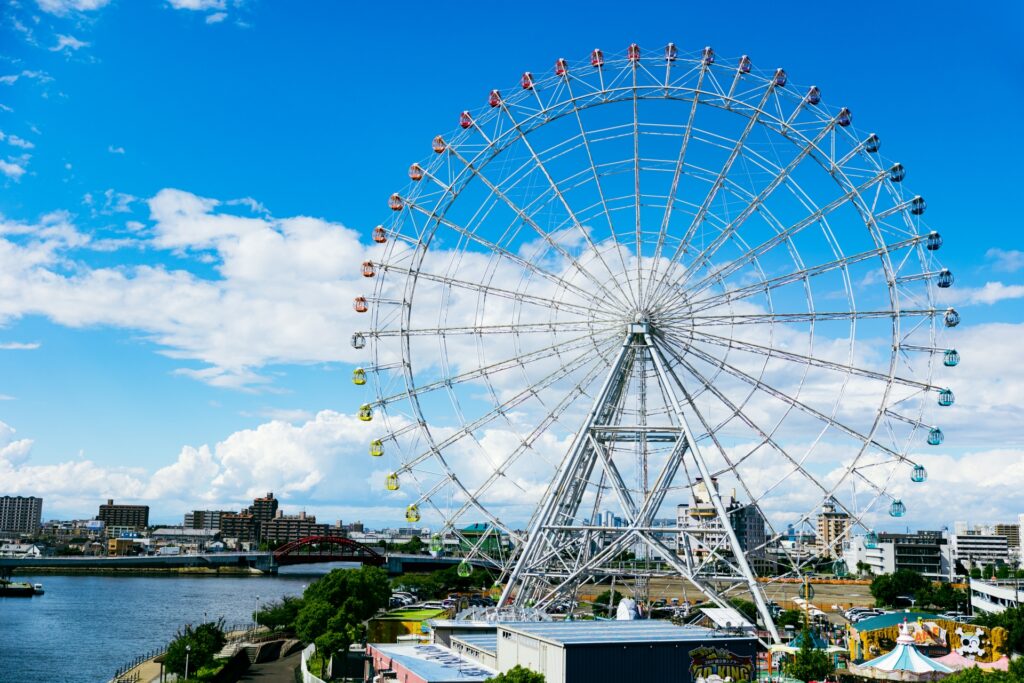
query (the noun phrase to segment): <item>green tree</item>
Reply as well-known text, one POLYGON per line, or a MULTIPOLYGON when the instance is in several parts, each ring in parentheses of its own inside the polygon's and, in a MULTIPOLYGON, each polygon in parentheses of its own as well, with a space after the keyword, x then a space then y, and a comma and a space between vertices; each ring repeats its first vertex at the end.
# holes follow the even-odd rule
POLYGON ((442 597, 444 590, 443 584, 439 576, 434 573, 428 573, 406 574, 392 580, 392 585, 395 590, 403 590, 411 592, 423 599, 432 599, 442 597))
POLYGON ((786 609, 775 620, 776 628, 784 628, 791 625, 795 627, 803 625, 804 619, 804 613, 795 609, 786 609))
POLYGON ((303 605, 303 598, 294 596, 287 596, 278 601, 268 603, 260 609, 256 616, 259 624, 274 630, 294 630, 297 616, 303 605))
POLYGON ((758 612, 755 603, 741 598, 732 598, 729 601, 732 606, 746 619, 752 624, 757 624, 758 612))
POLYGON ((329 661, 332 655, 347 652, 351 644, 364 638, 366 630, 365 622, 388 604, 391 593, 391 588, 386 573, 380 568, 363 566, 359 569, 334 570, 309 586, 303 594, 302 605, 295 618, 295 631, 298 638, 307 643, 315 643, 323 662, 329 661))
POLYGON ((174 640, 169 644, 164 659, 164 666, 166 671, 180 675, 184 675, 187 660, 189 670, 193 673, 202 667, 211 665, 216 655, 224 646, 226 639, 223 629, 223 620, 216 622, 207 622, 195 627, 187 625, 178 632, 174 640))
POLYGON ((395 546, 395 550, 402 553, 415 554, 420 554, 425 553, 428 547, 426 543, 421 540, 419 536, 413 536, 409 541, 395 546))
POLYGON ((1010 568, 1004 564, 999 564, 996 569, 996 577, 999 579, 1008 579, 1010 576, 1010 568))
POLYGON ((942 583, 937 586, 927 585, 918 590, 915 596, 917 600, 916 606, 921 607, 932 606, 940 610, 952 610, 964 605, 969 601, 965 592, 955 589, 949 583, 942 583))
POLYGON ((612 617, 615 615, 617 606, 624 596, 617 591, 605 590, 596 597, 592 607, 592 611, 595 616, 612 617))
POLYGON ((519 665, 516 665, 507 671, 490 678, 486 679, 484 683, 545 683, 545 675, 519 665))
POLYGON ((917 572, 905 569, 901 569, 891 574, 885 574, 874 577, 870 586, 870 591, 878 605, 891 606, 895 604, 897 598, 903 596, 916 596, 918 592, 929 586, 929 582, 917 572))
POLYGON ((810 681, 822 680, 833 672, 833 666, 827 654, 823 651, 813 647, 812 636, 806 627, 802 632, 802 639, 801 646, 791 661, 786 664, 784 669, 786 674, 805 682, 810 681))
POLYGON ((1018 654, 1024 654, 1024 607, 1013 607, 996 614, 980 614, 975 618, 974 623, 989 628, 1002 627, 1008 632, 1007 647, 1018 654))
POLYGON ((856 564, 856 573, 860 576, 864 576, 871 575, 872 571, 870 565, 864 562, 859 560, 856 564))
POLYGON ((970 578, 975 579, 981 579, 982 577, 981 569, 976 566, 971 568, 969 572, 970 578))

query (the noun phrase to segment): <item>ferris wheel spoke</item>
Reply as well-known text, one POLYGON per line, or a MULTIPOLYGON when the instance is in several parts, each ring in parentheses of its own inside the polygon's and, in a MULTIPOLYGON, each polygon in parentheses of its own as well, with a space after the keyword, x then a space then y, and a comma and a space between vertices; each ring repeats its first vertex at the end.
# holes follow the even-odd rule
MULTIPOLYGON (((687 150, 693 134, 695 118, 700 98, 694 95, 690 108, 674 170, 672 182, 666 202, 665 210, 660 226, 654 254, 652 276, 649 280, 646 295, 646 300, 651 300, 656 293, 656 289, 652 292, 655 276, 667 235, 679 185, 685 164, 687 150)), ((707 71, 707 66, 702 64, 695 89, 700 90, 707 71)), ((670 268, 665 272, 670 272, 670 268)))
POLYGON ((794 407, 845 434, 888 455, 899 457, 898 453, 828 415, 785 393, 757 378, 753 377, 742 370, 722 360, 695 347, 686 345, 684 340, 675 338, 676 343, 682 343, 688 353, 703 360, 711 365, 718 367, 734 377, 760 390, 765 394, 794 407))
MULTIPOLYGON (((508 117, 510 122, 519 134, 519 141, 525 146, 533 160, 536 169, 544 176, 551 190, 558 199, 574 226, 581 235, 589 248, 600 262, 621 294, 624 302, 636 304, 635 298, 631 297, 628 289, 624 288, 607 263, 588 232, 581 223, 556 182, 528 139, 526 133, 508 107, 502 104, 501 108, 508 117)), ((556 244, 552 240, 552 245, 556 244)))
POLYGON ((725 291, 705 298, 688 301, 681 305, 691 312, 696 313, 721 305, 729 304, 751 296, 851 266, 885 254, 890 254, 905 249, 912 253, 909 249, 927 238, 924 234, 913 237, 814 266, 792 272, 749 285, 725 291))
POLYGON ((398 328, 378 330, 369 333, 372 337, 379 338, 414 336, 482 335, 501 335, 525 333, 532 334, 584 331, 602 333, 621 327, 619 322, 581 321, 553 321, 542 323, 511 323, 499 325, 474 325, 427 328, 398 328))
MULTIPOLYGON (((399 473, 410 470, 425 460, 442 452, 473 432, 533 397, 537 396, 540 392, 591 363, 606 364, 607 360, 601 353, 596 356, 593 351, 588 349, 535 383, 518 392, 503 402, 453 433, 440 442, 432 443, 429 449, 405 463, 399 473)), ((599 347, 610 349, 619 342, 617 337, 608 337, 599 347)))
POLYGON ((540 267, 530 260, 522 257, 468 229, 422 206, 416 202, 406 199, 405 203, 411 208, 425 215, 432 220, 454 231, 461 236, 523 268, 557 285, 573 291, 585 299, 593 300, 595 296, 594 292, 589 292, 561 276, 540 267))
POLYGON ((395 403, 411 396, 417 396, 478 379, 491 377, 501 372, 525 366, 536 361, 548 360, 555 351, 566 353, 584 348, 594 348, 593 335, 589 333, 526 353, 455 375, 448 376, 430 383, 416 386, 412 389, 396 393, 378 400, 377 404, 383 406, 395 403))
MULTIPOLYGON (((806 228, 823 219, 847 203, 858 199, 861 193, 880 183, 888 177, 888 170, 877 174, 861 185, 850 189, 838 198, 814 211, 802 219, 782 230, 764 242, 746 252, 739 257, 710 272, 685 290, 691 296, 704 290, 715 281, 729 276, 771 250, 791 239, 806 228)), ((673 289, 679 290, 683 284, 676 284, 673 289)), ((690 280, 684 275, 685 281, 690 280)))
MULTIPOLYGON (((801 474, 804 479, 820 490, 825 498, 833 497, 839 484, 830 489, 822 484, 816 477, 803 467, 802 462, 793 457, 773 436, 775 429, 768 432, 758 425, 742 408, 734 403, 709 380, 670 346, 668 351, 686 371, 710 391, 744 423, 762 439, 762 444, 769 446, 793 466, 793 472, 801 474)), ((740 463, 754 453, 760 446, 753 449, 738 462, 732 462, 724 448, 718 442, 713 430, 698 408, 695 401, 690 401, 691 408, 715 442, 728 466, 713 474, 715 478, 730 471, 740 483, 752 504, 760 508, 760 500, 784 483, 785 478, 781 479, 759 496, 754 495, 738 470, 740 463)), ((774 537, 778 534, 767 515, 762 514, 774 537)), ((838 506, 852 516, 857 517, 844 504, 836 502, 838 506)), ((786 552, 788 558, 792 563, 795 558, 786 552)))
POLYGON ((940 387, 908 378, 883 373, 827 360, 819 357, 800 354, 754 343, 720 336, 694 329, 684 332, 692 340, 700 341, 726 348, 789 361, 801 365, 808 365, 884 382, 891 382, 916 389, 927 391, 939 390, 940 387))
MULTIPOLYGON (((695 234, 705 220, 710 207, 741 153, 751 132, 758 121, 768 99, 775 90, 775 79, 769 83, 754 111, 749 117, 746 125, 704 199, 664 270, 656 289, 664 296, 667 279, 674 270, 688 250, 695 234)), ((760 192, 720 233, 695 259, 694 263, 706 262, 717 250, 718 246, 728 240, 744 221, 758 209, 764 202, 789 176, 793 171, 827 133, 830 127, 825 127, 814 141, 803 148, 786 167, 779 172, 769 185, 760 192)), ((682 275, 681 287, 688 280, 691 272, 688 268, 682 275)))
MULTIPOLYGON (((578 126, 590 169, 593 175, 594 183, 608 226, 611 239, 615 244, 619 241, 615 231, 614 224, 593 154, 589 137, 583 124, 581 115, 577 100, 572 91, 572 83, 580 80, 572 76, 564 81, 572 103, 574 116, 578 126)), ((618 253, 623 272, 628 271, 621 249, 615 249, 618 253)))
MULTIPOLYGON (((473 500, 479 500, 497 481, 506 476, 508 469, 518 461, 525 453, 533 449, 533 445, 539 438, 548 433, 570 407, 580 398, 586 396, 584 389, 596 380, 604 367, 596 363, 577 385, 577 390, 568 393, 540 420, 532 432, 500 463, 472 495, 473 500)), ((469 509, 470 504, 466 503, 451 517, 458 518, 469 509)))
POLYGON ((703 326, 728 326, 741 324, 794 323, 801 323, 821 321, 882 319, 893 318, 934 317, 942 312, 937 309, 878 310, 864 311, 836 311, 832 312, 814 311, 795 313, 774 313, 770 312, 749 314, 720 314, 686 315, 682 313, 665 319, 674 322, 684 322, 688 320, 703 326))
POLYGON ((414 275, 416 279, 422 279, 440 284, 524 303, 528 303, 551 309, 566 311, 583 316, 602 318, 608 313, 600 308, 583 305, 501 288, 486 282, 472 282, 432 273, 421 269, 416 270, 399 266, 384 264, 379 264, 382 270, 408 275, 414 275))

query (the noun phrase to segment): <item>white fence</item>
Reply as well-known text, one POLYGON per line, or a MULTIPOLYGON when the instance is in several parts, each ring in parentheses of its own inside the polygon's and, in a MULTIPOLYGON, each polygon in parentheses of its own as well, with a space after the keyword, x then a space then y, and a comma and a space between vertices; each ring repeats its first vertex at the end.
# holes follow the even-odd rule
POLYGON ((324 681, 311 673, 308 669, 308 661, 315 651, 315 644, 310 644, 301 652, 301 668, 303 683, 325 683, 324 681))

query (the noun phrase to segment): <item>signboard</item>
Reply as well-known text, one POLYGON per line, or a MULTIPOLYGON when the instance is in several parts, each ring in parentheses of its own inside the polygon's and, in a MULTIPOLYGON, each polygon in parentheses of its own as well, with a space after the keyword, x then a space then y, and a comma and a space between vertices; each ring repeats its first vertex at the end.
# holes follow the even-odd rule
POLYGON ((690 652, 691 665, 689 670, 692 680, 696 683, 701 683, 714 677, 718 680, 725 680, 729 678, 738 683, 753 680, 755 669, 753 657, 740 655, 724 648, 699 647, 690 652))

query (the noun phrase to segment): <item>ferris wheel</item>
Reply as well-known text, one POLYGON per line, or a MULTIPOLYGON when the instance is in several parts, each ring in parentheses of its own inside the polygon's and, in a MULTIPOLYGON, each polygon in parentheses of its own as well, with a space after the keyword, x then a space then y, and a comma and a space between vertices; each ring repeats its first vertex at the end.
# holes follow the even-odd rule
POLYGON ((453 132, 433 138, 430 158, 410 166, 406 190, 390 195, 391 220, 373 229, 374 252, 361 268, 373 290, 353 302, 368 324, 351 339, 367 358, 352 379, 368 391, 358 416, 376 429, 368 451, 398 515, 433 528, 432 549, 450 551, 501 571, 504 605, 550 607, 590 584, 629 574, 637 591, 655 576, 681 577, 720 606, 733 591, 749 591, 772 635, 776 635, 757 575, 782 576, 831 557, 842 574, 842 542, 861 529, 870 543, 875 525, 907 512, 900 492, 928 477, 912 455, 942 444, 941 412, 955 400, 943 377, 960 357, 942 338, 960 319, 938 296, 954 279, 935 259, 943 239, 923 223, 926 200, 905 190, 906 168, 882 158, 880 136, 856 129, 850 108, 829 106, 821 88, 794 86, 783 69, 757 70, 749 57, 721 61, 710 47, 686 54, 674 45, 648 52, 634 44, 614 55, 597 50, 580 63, 559 59, 547 75, 525 72, 513 89, 491 91, 478 109, 463 111, 453 132), (827 538, 807 541, 823 509, 840 521, 827 538))

